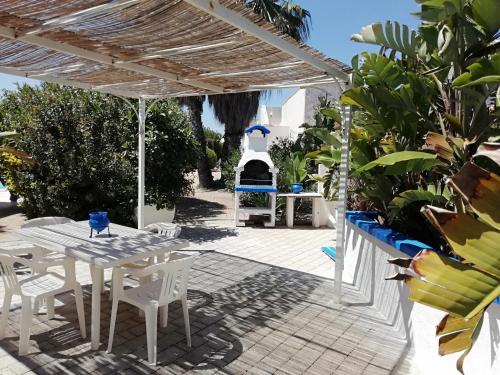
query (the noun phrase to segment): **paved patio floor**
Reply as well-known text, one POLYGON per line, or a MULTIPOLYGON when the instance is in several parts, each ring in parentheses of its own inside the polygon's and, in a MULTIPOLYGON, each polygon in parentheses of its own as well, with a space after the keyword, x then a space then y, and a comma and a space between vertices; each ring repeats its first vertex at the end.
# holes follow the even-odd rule
MULTIPOLYGON (((20 310, 18 302, 11 312, 7 337, 0 342, 0 374, 89 374, 151 374, 213 373, 226 374, 339 374, 344 375, 402 373, 396 366, 405 353, 405 343, 393 338, 390 326, 376 319, 370 308, 361 301, 357 307, 336 306, 331 300, 333 288, 333 264, 320 252, 319 247, 333 241, 334 233, 331 229, 314 229, 303 227, 287 229, 234 228, 230 226, 231 214, 231 197, 223 193, 201 192, 179 205, 178 220, 184 226, 182 236, 193 241, 190 250, 200 253, 192 272, 188 297, 193 339, 193 348, 187 348, 180 304, 170 305, 168 326, 158 330, 158 366, 152 367, 147 364, 145 325, 134 307, 120 303, 113 354, 105 354, 111 305, 105 291, 102 302, 102 346, 100 351, 91 351, 89 340, 80 339, 72 295, 62 295, 56 306, 56 318, 49 321, 43 312, 35 317, 30 354, 22 357, 17 356, 20 310)), ((86 264, 77 263, 78 280, 83 284, 87 322, 89 326, 91 291, 90 275, 86 264)), ((357 293, 346 286, 346 299, 357 301, 357 293)))

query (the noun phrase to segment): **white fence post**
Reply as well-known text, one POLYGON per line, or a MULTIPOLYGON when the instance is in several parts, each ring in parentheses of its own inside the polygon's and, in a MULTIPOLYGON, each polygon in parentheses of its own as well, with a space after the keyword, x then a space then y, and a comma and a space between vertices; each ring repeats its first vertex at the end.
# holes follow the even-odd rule
POLYGON ((349 169, 349 156, 350 152, 349 147, 349 143, 351 120, 351 109, 348 105, 341 108, 342 119, 341 130, 342 141, 341 139, 341 159, 339 175, 339 197, 338 201, 336 227, 336 253, 334 294, 337 302, 341 303, 342 289, 342 274, 344 266, 345 240, 345 216, 347 201, 347 193, 349 169))
POLYGON ((145 131, 146 109, 146 99, 140 96, 139 101, 139 108, 138 117, 139 121, 138 138, 138 198, 137 217, 137 221, 138 229, 142 229, 144 226, 144 217, 145 195, 145 131))

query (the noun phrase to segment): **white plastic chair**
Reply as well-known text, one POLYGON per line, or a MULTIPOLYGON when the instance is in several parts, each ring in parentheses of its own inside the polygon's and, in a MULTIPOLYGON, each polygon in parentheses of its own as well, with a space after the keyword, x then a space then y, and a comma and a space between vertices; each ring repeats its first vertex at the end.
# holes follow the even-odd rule
POLYGON ((27 220, 21 227, 22 229, 36 227, 52 225, 59 224, 71 223, 74 222, 72 219, 65 217, 51 216, 53 217, 41 217, 33 219, 27 220))
MULTIPOLYGON (((37 269, 31 270, 35 272, 46 272, 49 267, 59 266, 62 265, 65 270, 65 276, 67 273, 66 264, 70 264, 75 262, 63 254, 50 251, 41 247, 31 245, 36 248, 29 251, 32 255, 32 260, 37 267, 43 267, 37 269)), ((31 228, 51 225, 71 223, 75 221, 67 217, 52 216, 48 217, 41 217, 28 220, 21 225, 21 229, 31 228)), ((39 305, 43 305, 45 302, 42 298, 34 307, 34 313, 38 314, 39 305)), ((47 301, 47 308, 54 302, 52 301, 47 301)), ((3 252, 12 255, 17 255, 11 251, 5 252, 3 252)))
POLYGON ((188 347, 191 347, 191 339, 189 317, 187 305, 187 288, 190 269, 195 261, 195 256, 173 253, 167 262, 157 264, 141 269, 115 268, 113 274, 113 298, 108 346, 108 354, 112 349, 118 304, 120 300, 135 306, 145 312, 148 358, 149 363, 155 366, 157 359, 157 321, 158 311, 161 307, 161 318, 160 323, 162 327, 166 327, 168 319, 168 304, 179 299, 182 304, 188 347), (143 278, 156 273, 160 275, 159 279, 149 283, 140 285, 137 287, 123 290, 123 275, 133 275, 143 278))
MULTIPOLYGON (((178 225, 171 223, 163 222, 159 222, 150 224, 144 227, 143 230, 163 236, 170 238, 177 238, 180 234, 182 228, 178 225)), ((143 269, 154 264, 154 258, 148 258, 148 259, 136 261, 132 263, 128 263, 122 266, 125 268, 136 269, 143 269)), ((142 284, 150 282, 152 279, 151 276, 139 277, 139 283, 142 284)), ((110 302, 113 298, 113 297, 112 285, 109 295, 110 302)), ((142 312, 140 314, 142 317, 142 312)))
MULTIPOLYGON (((47 265, 47 268, 57 264, 53 264, 53 261, 57 262, 66 258, 65 255, 50 251, 41 247, 29 244, 32 246, 25 248, 26 252, 32 254, 32 260, 37 264, 47 265)), ((72 219, 64 217, 42 217, 28 220, 21 225, 21 229, 37 227, 58 224, 62 224, 74 222, 72 219)), ((6 248, 2 245, 0 245, 0 249, 5 249, 2 252, 14 255, 18 255, 23 251, 9 251, 10 249, 6 248)), ((40 269, 35 271, 43 272, 47 269, 40 269)), ((17 241, 23 243, 27 243, 24 241, 17 241)))
POLYGON ((36 262, 19 257, 8 255, 0 254, 0 273, 3 280, 5 291, 2 314, 0 322, 0 339, 4 337, 6 328, 8 323, 8 316, 13 295, 20 295, 22 303, 20 327, 19 355, 25 355, 28 351, 30 334, 34 309, 37 307, 42 299, 46 299, 47 303, 47 315, 50 320, 54 317, 54 296, 60 294, 70 291, 74 291, 81 335, 85 339, 86 333, 83 300, 83 295, 81 286, 76 280, 74 260, 68 257, 64 262, 66 274, 65 277, 53 272, 43 272, 32 275, 22 280, 19 280, 15 270, 15 264, 21 264, 32 269, 44 269, 54 264, 36 264, 36 262))
MULTIPOLYGON (((62 259, 66 256, 62 254, 53 253, 42 247, 37 246, 21 240, 15 241, 4 241, 0 243, 0 253, 3 253, 11 255, 17 255, 32 254, 32 260, 35 264, 39 265, 43 258, 50 255, 51 260, 62 259)), ((57 224, 69 223, 74 221, 65 217, 42 217, 28 220, 21 225, 21 229, 57 224)), ((33 271, 46 271, 42 269, 33 271)))
POLYGON ((171 238, 176 238, 178 237, 180 233, 182 228, 178 225, 171 223, 161 222, 157 222, 159 223, 153 223, 148 225, 144 227, 144 230, 159 234, 160 235, 171 238))

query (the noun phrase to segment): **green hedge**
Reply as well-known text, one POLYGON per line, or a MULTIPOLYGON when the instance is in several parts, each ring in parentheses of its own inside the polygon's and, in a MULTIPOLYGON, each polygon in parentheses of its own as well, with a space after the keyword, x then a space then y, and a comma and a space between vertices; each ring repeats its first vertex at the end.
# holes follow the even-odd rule
MULTIPOLYGON (((133 211, 137 203, 137 119, 134 111, 121 98, 50 84, 43 84, 38 87, 24 86, 13 92, 4 92, 0 102, 0 123, 3 130, 15 130, 19 133, 13 145, 30 156, 29 160, 23 160, 12 154, 3 153, 1 159, 2 180, 6 182, 9 189, 23 198, 23 207, 28 217, 55 215, 66 216, 75 219, 86 219, 89 211, 95 209, 108 210, 112 221, 128 224, 132 223, 133 211)), ((196 162, 195 142, 185 115, 174 101, 164 100, 154 105, 149 114, 146 125, 146 202, 161 207, 171 207, 178 197, 190 192, 191 184, 186 174, 194 170, 196 162)))

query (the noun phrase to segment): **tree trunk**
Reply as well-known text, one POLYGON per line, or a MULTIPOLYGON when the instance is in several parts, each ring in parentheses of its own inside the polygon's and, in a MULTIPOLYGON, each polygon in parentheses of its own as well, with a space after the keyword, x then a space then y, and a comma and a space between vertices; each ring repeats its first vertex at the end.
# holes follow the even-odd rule
POLYGON ((224 140, 221 158, 221 164, 227 161, 233 152, 234 150, 238 150, 240 148, 242 135, 243 135, 243 129, 238 129, 238 127, 233 125, 228 126, 226 123, 224 135, 224 140))
POLYGON ((201 118, 202 110, 202 103, 199 105, 194 105, 190 108, 191 112, 193 127, 194 134, 199 146, 197 166, 199 181, 199 186, 203 188, 208 188, 212 187, 214 180, 210 169, 206 150, 207 146, 201 118))

